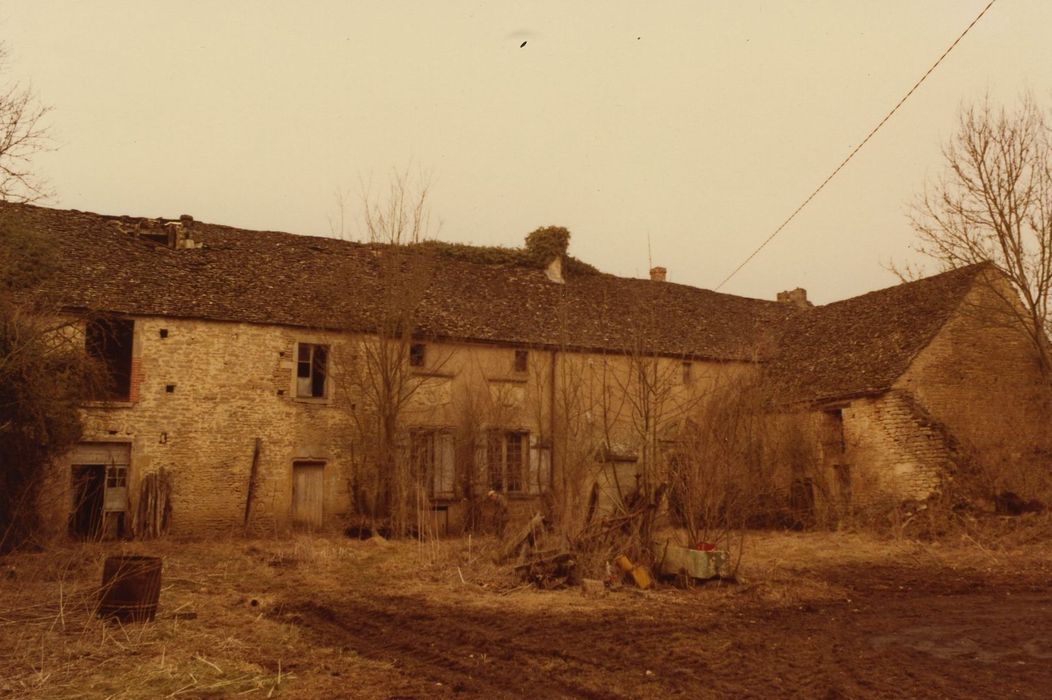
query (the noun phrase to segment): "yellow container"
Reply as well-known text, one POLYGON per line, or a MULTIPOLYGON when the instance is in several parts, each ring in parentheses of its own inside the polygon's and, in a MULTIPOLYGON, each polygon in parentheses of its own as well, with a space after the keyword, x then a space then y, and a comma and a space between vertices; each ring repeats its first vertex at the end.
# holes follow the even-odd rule
POLYGON ((649 589, 652 585, 652 580, 648 572, 644 566, 640 565, 635 565, 629 560, 627 556, 622 554, 615 558, 614 563, 623 571, 630 574, 637 587, 641 589, 649 589))
POLYGON ((652 580, 645 567, 641 565, 638 565, 632 568, 631 574, 638 588, 646 590, 652 586, 652 580))

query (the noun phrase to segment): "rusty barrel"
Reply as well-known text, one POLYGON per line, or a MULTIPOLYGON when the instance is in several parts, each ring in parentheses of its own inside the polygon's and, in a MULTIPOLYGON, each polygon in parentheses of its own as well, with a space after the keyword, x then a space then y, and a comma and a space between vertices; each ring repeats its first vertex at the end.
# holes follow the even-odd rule
POLYGON ((129 555, 108 557, 104 563, 99 609, 99 617, 115 617, 124 622, 135 622, 152 621, 155 617, 159 596, 161 582, 162 560, 158 557, 129 555))

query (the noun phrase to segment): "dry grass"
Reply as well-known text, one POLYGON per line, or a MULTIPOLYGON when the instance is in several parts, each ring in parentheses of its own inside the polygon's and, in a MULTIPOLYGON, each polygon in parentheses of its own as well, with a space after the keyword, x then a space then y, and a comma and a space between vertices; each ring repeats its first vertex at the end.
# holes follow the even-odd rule
POLYGON ((381 688, 398 672, 387 664, 357 656, 353 649, 316 647, 281 609, 285 600, 318 594, 329 597, 418 596, 431 602, 488 611, 543 611, 547 614, 607 615, 657 599, 669 604, 722 606, 732 599, 782 605, 839 598, 845 593, 822 574, 840 566, 886 566, 900 563, 998 571, 1040 562, 1046 568, 1052 561, 1048 517, 1015 520, 1011 532, 1001 532, 998 546, 977 544, 969 534, 951 543, 928 544, 849 533, 757 534, 747 537, 739 586, 709 586, 689 593, 668 588, 644 596, 630 591, 600 599, 584 598, 576 590, 542 591, 522 586, 508 568, 492 564, 493 538, 467 538, 442 542, 360 541, 324 536, 262 540, 162 541, 147 543, 64 544, 44 552, 15 554, 0 560, 0 696, 45 698, 308 697, 333 695, 353 674, 355 686, 381 688), (104 559, 115 554, 148 554, 163 557, 161 603, 155 623, 123 626, 97 619, 94 612, 104 559))

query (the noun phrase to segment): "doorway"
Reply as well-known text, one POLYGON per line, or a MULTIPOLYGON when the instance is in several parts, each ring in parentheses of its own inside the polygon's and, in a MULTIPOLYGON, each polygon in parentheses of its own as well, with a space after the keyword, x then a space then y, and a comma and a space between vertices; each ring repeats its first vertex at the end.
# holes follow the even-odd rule
POLYGON ((81 443, 74 448, 71 461, 71 475, 70 534, 75 537, 95 540, 121 537, 125 535, 126 517, 128 510, 128 476, 130 460, 130 443, 81 443))
POLYGON ((71 534, 80 538, 92 540, 101 539, 102 532, 105 479, 105 465, 73 465, 73 505, 70 524, 71 534))
POLYGON ((291 516, 293 525, 313 529, 322 527, 323 517, 323 488, 324 462, 312 461, 299 461, 293 463, 292 503, 291 516))

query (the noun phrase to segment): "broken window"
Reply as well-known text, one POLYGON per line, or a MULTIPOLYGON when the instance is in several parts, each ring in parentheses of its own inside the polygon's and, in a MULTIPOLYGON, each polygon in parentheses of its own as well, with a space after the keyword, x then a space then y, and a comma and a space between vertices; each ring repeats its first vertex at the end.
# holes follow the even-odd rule
POLYGON ((95 398, 99 400, 126 401, 130 399, 131 381, 132 352, 134 321, 126 319, 101 318, 88 321, 85 330, 85 348, 88 356, 98 362, 104 373, 103 382, 95 398))
POLYGON ((308 398, 322 398, 326 396, 327 358, 328 352, 327 346, 307 343, 299 343, 297 351, 297 397, 308 398))
POLYGON ((487 464, 489 485, 494 491, 512 493, 522 492, 524 484, 524 468, 528 461, 529 437, 528 432, 512 431, 490 431, 487 446, 487 464))
POLYGON ((514 356, 514 372, 526 372, 528 367, 528 351, 524 350, 516 350, 514 356))
POLYGON ((409 354, 409 364, 413 367, 424 367, 426 358, 426 346, 422 343, 414 343, 410 345, 409 354))

